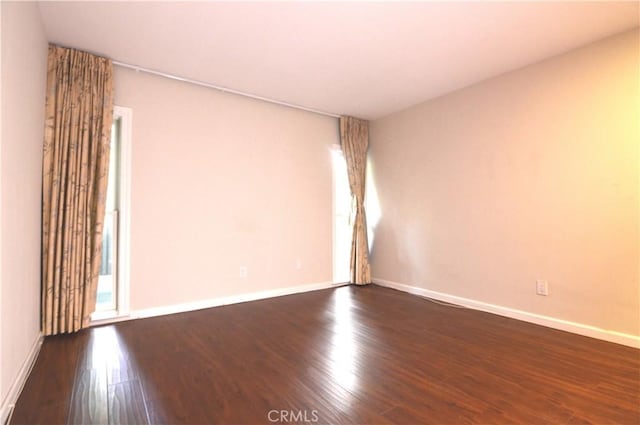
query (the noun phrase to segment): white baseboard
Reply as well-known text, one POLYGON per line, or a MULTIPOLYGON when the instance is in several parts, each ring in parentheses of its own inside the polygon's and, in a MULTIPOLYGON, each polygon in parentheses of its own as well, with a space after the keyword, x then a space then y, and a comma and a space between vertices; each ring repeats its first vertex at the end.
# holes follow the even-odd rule
POLYGON ((44 338, 43 334, 39 332, 28 354, 2 403, 0 410, 0 424, 6 424, 14 408, 19 396, 34 365, 43 342, 44 338))
POLYGON ((604 329, 588 325, 568 321, 556 318, 501 306, 443 293, 395 282, 381 279, 374 279, 372 283, 405 292, 454 304, 519 320, 581 335, 636 348, 640 348, 640 336, 633 335, 604 329))
POLYGON ((208 308, 226 305, 246 302, 276 297, 330 288, 341 285, 330 282, 322 282, 318 283, 308 284, 262 291, 229 296, 191 302, 171 305, 151 308, 131 311, 127 319, 138 319, 191 311, 208 308))

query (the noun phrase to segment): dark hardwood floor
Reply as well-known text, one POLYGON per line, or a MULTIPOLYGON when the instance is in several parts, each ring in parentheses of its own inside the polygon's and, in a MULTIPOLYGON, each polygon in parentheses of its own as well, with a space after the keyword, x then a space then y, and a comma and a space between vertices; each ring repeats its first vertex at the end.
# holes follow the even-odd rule
POLYGON ((208 424, 330 423, 361 424, 460 424, 469 423, 640 424, 640 351, 634 349, 475 311, 439 305, 418 297, 376 286, 345 287, 92 328, 73 335, 47 337, 14 411, 11 424, 169 423, 208 424))

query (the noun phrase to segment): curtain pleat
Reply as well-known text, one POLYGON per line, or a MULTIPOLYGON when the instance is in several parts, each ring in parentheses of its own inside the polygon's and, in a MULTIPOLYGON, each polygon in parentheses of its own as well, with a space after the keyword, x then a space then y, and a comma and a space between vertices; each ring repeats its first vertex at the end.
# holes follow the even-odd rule
POLYGON ((48 71, 45 132, 43 150, 42 247, 42 330, 45 335, 74 332, 88 325, 95 306, 101 251, 103 221, 105 210, 111 130, 113 115, 113 66, 111 60, 72 49, 50 46, 48 56, 48 71))
POLYGON ((340 117, 340 130, 341 144, 347 166, 350 189, 355 205, 355 217, 353 223, 353 230, 350 267, 351 282, 360 285, 371 283, 368 246, 366 216, 364 204, 368 139, 368 121, 350 117, 340 117))

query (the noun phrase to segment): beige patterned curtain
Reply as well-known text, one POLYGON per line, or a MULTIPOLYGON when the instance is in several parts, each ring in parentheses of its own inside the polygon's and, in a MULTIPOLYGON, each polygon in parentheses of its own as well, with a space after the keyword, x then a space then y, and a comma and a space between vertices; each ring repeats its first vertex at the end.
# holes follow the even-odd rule
POLYGON ((368 142, 368 121, 351 117, 340 117, 340 129, 341 143, 347 166, 350 187, 355 203, 355 217, 354 221, 350 264, 351 282, 359 285, 371 283, 369 262, 366 218, 364 204, 366 169, 368 142))
POLYGON ((91 314, 95 308, 97 284, 100 264, 103 221, 105 209, 111 126, 113 114, 113 67, 110 60, 72 49, 50 46, 48 56, 48 80, 46 104, 46 117, 43 153, 42 281, 42 330, 45 335, 73 332, 89 324, 91 314))

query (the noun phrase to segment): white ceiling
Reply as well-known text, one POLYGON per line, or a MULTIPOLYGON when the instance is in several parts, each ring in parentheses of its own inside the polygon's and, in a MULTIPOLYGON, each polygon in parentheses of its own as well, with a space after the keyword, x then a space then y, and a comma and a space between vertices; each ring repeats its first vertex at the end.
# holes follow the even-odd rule
POLYGON ((454 90, 632 28, 639 25, 639 2, 423 2, 419 3, 313 2, 255 3, 229 2, 42 2, 40 8, 47 36, 51 42, 103 54, 115 60, 336 114, 347 114, 369 119, 375 119, 454 90))

